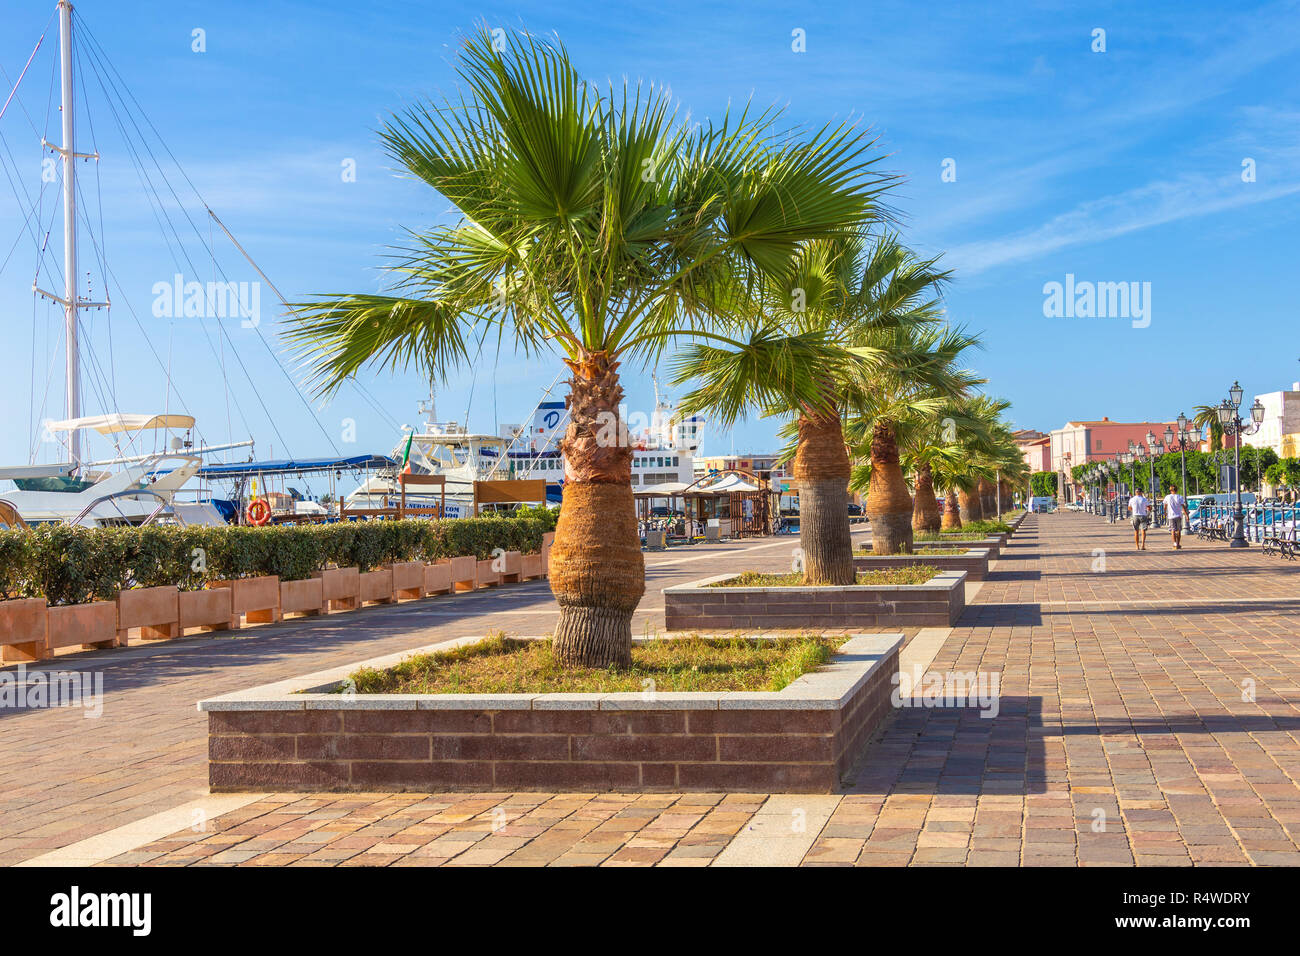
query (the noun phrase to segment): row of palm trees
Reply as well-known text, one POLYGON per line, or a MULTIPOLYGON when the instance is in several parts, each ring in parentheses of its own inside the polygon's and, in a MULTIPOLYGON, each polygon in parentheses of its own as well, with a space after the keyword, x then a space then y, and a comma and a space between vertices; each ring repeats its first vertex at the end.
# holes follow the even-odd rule
POLYGON ((846 499, 849 481, 865 487, 876 552, 911 551, 913 532, 937 525, 936 487, 959 503, 943 520, 983 514, 993 478, 1015 475, 1000 417, 1006 406, 979 393, 983 381, 960 364, 976 337, 944 323, 941 299, 948 274, 900 244, 883 198, 898 180, 879 168, 883 155, 869 132, 849 123, 808 131, 788 128, 779 110, 744 109, 713 124, 680 116, 665 89, 626 83, 601 89, 580 78, 562 45, 517 32, 503 48, 485 27, 465 40, 457 67, 462 87, 456 98, 416 105, 389 120, 379 134, 387 151, 406 172, 430 185, 452 208, 449 220, 411 233, 390 264, 391 292, 322 295, 294 306, 286 333, 317 393, 328 395, 365 366, 444 376, 503 344, 530 354, 557 353, 571 372, 564 501, 551 558, 550 582, 561 611, 552 642, 558 659, 573 666, 624 666, 630 662, 632 615, 646 587, 630 483, 632 450, 617 427, 624 362, 649 363, 674 349, 676 381, 695 383, 681 410, 706 412, 725 425, 751 413, 784 415, 801 500, 801 542, 809 582, 844 584, 855 580, 846 499))

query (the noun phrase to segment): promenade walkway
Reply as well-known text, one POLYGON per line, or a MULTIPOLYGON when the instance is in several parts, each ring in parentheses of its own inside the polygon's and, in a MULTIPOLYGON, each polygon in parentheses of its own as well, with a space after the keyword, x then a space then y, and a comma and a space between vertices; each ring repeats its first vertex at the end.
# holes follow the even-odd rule
MULTIPOLYGON (((1176 553, 1163 533, 1152 532, 1148 552, 1134 552, 1128 528, 1069 513, 1028 517, 956 628, 921 632, 907 655, 936 674, 980 672, 1001 677, 997 718, 964 707, 900 708, 869 746, 843 793, 824 796, 745 794, 266 794, 205 796, 203 719, 192 708, 199 697, 487 628, 547 621, 545 584, 452 600, 436 621, 417 605, 364 613, 358 620, 261 629, 250 636, 128 651, 130 662, 89 654, 106 673, 106 716, 94 722, 68 711, 27 712, 0 717, 0 759, 15 769, 0 782, 0 862, 65 860, 114 864, 377 865, 719 865, 757 863, 821 865, 1300 864, 1300 566, 1192 539, 1176 553)), ((793 539, 712 546, 714 550, 648 556, 651 578, 639 620, 662 627, 660 586, 732 568, 788 566, 793 539)))

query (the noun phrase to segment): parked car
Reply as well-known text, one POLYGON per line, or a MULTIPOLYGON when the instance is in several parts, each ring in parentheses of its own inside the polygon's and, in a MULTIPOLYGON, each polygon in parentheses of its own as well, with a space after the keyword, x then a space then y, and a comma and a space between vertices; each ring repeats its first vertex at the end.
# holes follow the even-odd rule
POLYGON ((847 504, 848 514, 855 517, 861 516, 864 513, 861 505, 854 503, 847 504))

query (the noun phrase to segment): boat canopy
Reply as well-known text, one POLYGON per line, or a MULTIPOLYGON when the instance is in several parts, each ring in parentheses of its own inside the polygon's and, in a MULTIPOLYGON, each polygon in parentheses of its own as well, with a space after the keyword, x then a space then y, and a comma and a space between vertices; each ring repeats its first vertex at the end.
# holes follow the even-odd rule
POLYGON ((208 479, 231 478, 258 475, 294 475, 342 470, 377 469, 397 468, 398 461, 382 455, 359 455, 348 457, 330 457, 283 459, 244 462, 208 464, 198 470, 197 475, 208 479))
POLYGON ((170 429, 188 429, 194 427, 195 421, 193 416, 178 414, 166 414, 158 415, 113 413, 105 415, 87 416, 52 422, 47 426, 51 432, 74 431, 80 429, 93 429, 105 435, 145 430, 170 429))

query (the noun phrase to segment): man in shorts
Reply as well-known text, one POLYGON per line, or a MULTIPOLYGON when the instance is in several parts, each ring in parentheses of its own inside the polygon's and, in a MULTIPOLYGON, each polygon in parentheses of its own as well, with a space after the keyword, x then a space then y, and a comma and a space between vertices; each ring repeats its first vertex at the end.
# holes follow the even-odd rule
POLYGON ((1139 550, 1146 550, 1146 539, 1147 531, 1150 525, 1150 500, 1139 491, 1129 499, 1129 509, 1132 514, 1131 521, 1135 537, 1135 548, 1139 550))
POLYGON ((1164 498, 1163 502, 1170 525, 1174 549, 1181 549, 1181 534, 1187 519, 1187 505, 1185 499, 1175 491, 1171 490, 1164 498))

